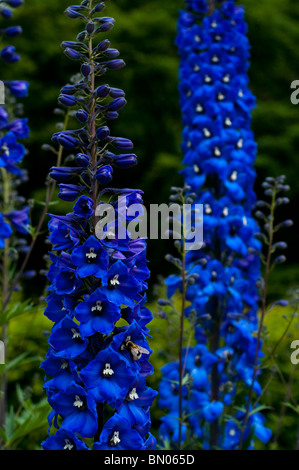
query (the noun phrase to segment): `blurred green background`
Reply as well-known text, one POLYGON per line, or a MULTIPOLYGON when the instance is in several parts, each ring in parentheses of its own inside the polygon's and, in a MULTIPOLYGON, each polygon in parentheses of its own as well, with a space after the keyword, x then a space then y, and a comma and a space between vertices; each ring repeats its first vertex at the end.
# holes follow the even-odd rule
MULTIPOLYGON (((178 10, 184 7, 183 0, 162 1, 158 0, 115 0, 108 3, 105 14, 116 18, 116 27, 108 34, 113 46, 119 49, 128 67, 118 72, 109 72, 106 82, 126 90, 128 105, 121 112, 120 119, 112 124, 112 134, 133 139, 140 164, 133 169, 117 172, 114 184, 120 187, 142 188, 146 204, 167 202, 171 185, 182 184, 178 172, 182 156, 180 148, 181 134, 181 120, 178 99, 178 58, 175 41, 178 10)), ((290 193, 291 203, 282 215, 295 221, 295 227, 284 234, 289 246, 287 263, 274 273, 270 289, 271 297, 280 297, 297 282, 299 256, 296 232, 298 223, 299 187, 297 180, 299 167, 298 151, 299 145, 299 107, 290 104, 291 82, 299 78, 299 5, 290 0, 243 0, 249 27, 249 37, 252 48, 252 64, 250 70, 251 89, 257 98, 257 107, 253 115, 253 129, 260 149, 256 166, 258 173, 256 192, 261 195, 260 185, 265 177, 285 174, 292 189, 290 193)), ((60 48, 62 40, 74 40, 81 27, 78 21, 66 18, 63 13, 70 0, 26 0, 25 5, 17 11, 12 24, 21 24, 24 33, 13 41, 22 57, 19 63, 1 69, 1 79, 21 79, 30 81, 30 95, 24 102, 24 111, 29 120, 32 134, 26 143, 29 152, 23 164, 29 170, 29 181, 22 189, 26 196, 42 201, 44 197, 46 177, 50 167, 55 164, 54 156, 41 150, 42 143, 50 143, 51 136, 56 129, 57 117, 53 113, 60 89, 78 69, 78 64, 67 59, 60 48)), ((23 389, 31 388, 33 401, 37 403, 43 398, 42 385, 43 372, 39 370, 39 359, 45 355, 47 342, 41 331, 52 328, 42 314, 42 308, 38 307, 30 314, 19 317, 11 324, 9 354, 13 358, 27 349, 34 358, 10 373, 10 402, 15 408, 26 399, 16 388, 16 380, 23 389)), ((148 295, 155 311, 155 286, 161 273, 164 277, 172 268, 162 261, 169 248, 167 242, 149 241, 148 254, 152 276, 148 295)), ((158 372, 152 380, 152 385, 157 387, 160 367, 164 359, 165 324, 160 320, 155 320, 152 327, 154 356, 153 361, 158 372)), ((267 392, 267 400, 275 409, 269 413, 272 429, 276 426, 285 389, 278 378, 267 392)), ((298 415, 288 408, 283 436, 279 442, 280 448, 294 448, 296 442, 298 415)), ((275 310, 269 323, 272 346, 285 328, 281 310, 275 310)), ((41 432, 28 434, 28 427, 25 433, 11 444, 19 448, 37 448, 41 432)), ((37 301, 44 292, 45 279, 40 276, 26 285, 26 296, 32 296, 37 301)), ((42 258, 47 249, 42 236, 33 255, 29 268, 38 270, 45 267, 42 258)), ((287 379, 290 374, 289 349, 290 339, 285 339, 280 346, 280 361, 287 379)), ((33 213, 34 222, 38 220, 42 208, 36 204, 33 213)), ((51 210, 64 213, 66 206, 62 202, 51 210)), ((159 409, 153 415, 155 430, 159 417, 159 409)), ((46 427, 38 414, 36 420, 42 422, 44 435, 46 427)), ((19 414, 32 412, 21 407, 19 414)), ((43 415, 45 411, 41 402, 39 412, 43 415)), ((296 373, 293 384, 296 392, 296 373)), ((296 339, 296 328, 292 334, 296 339)))

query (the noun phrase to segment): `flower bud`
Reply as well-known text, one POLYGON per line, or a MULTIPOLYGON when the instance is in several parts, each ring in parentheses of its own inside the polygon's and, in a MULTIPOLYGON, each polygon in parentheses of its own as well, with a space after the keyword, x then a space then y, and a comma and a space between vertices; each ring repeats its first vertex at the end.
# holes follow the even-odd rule
POLYGON ((58 195, 60 199, 61 199, 65 201, 73 201, 77 199, 77 198, 80 194, 83 189, 84 191, 84 187, 76 185, 64 184, 59 184, 60 191, 58 195))
POLYGON ((122 97, 115 99, 109 103, 108 108, 109 111, 118 111, 124 107, 127 103, 127 101, 122 97))
POLYGON ((70 48, 66 48, 64 51, 65 54, 69 59, 74 60, 80 60, 82 56, 79 52, 74 49, 70 48))
POLYGON ((125 92, 123 90, 116 88, 110 88, 110 95, 112 98, 116 98, 125 97, 125 92))
POLYGON ((81 123, 85 123, 87 122, 89 117, 88 113, 84 110, 83 109, 79 109, 76 113, 76 117, 81 123))
POLYGON ((107 97, 109 94, 110 93, 110 89, 109 85, 105 84, 106 85, 99 86, 95 91, 98 97, 103 98, 107 97))
POLYGON ((110 134, 110 130, 107 126, 103 126, 99 128, 98 128, 96 132, 97 136, 97 138, 100 140, 104 140, 108 138, 110 134))
POLYGON ((106 62, 105 64, 108 69, 114 70, 118 70, 122 68, 126 65, 124 61, 121 59, 116 59, 106 62))
POLYGON ((6 28, 7 29, 0 31, 4 34, 5 34, 10 37, 14 37, 21 33, 22 32, 22 28, 19 26, 13 26, 6 28))
POLYGON ((15 52, 16 50, 14 46, 7 46, 3 48, 1 52, 1 58, 5 61, 9 63, 14 63, 20 60, 20 56, 15 52))
POLYGON ((110 48, 106 50, 105 55, 107 57, 110 59, 113 59, 119 56, 120 52, 116 49, 115 49, 110 48))
POLYGON ((128 168, 133 166, 137 164, 137 156, 133 154, 121 154, 116 156, 113 162, 117 168, 128 168))
POLYGON ((113 144, 117 149, 122 150, 129 150, 133 148, 134 146, 131 140, 124 138, 111 138, 111 140, 113 144))
POLYGON ((9 5, 13 8, 17 8, 22 5, 23 5, 24 1, 25 0, 6 0, 6 3, 9 5))
POLYGON ((99 52, 103 52, 107 50, 108 49, 110 45, 110 41, 106 39, 102 41, 95 47, 94 51, 99 52))
POLYGON ((81 66, 81 73, 82 73, 84 77, 88 77, 91 71, 90 66, 88 63, 83 63, 81 66))
POLYGON ((61 94, 58 99, 59 102, 65 106, 70 107, 75 106, 77 102, 76 98, 72 98, 71 96, 67 95, 61 94))
POLYGON ((91 21, 89 22, 88 22, 86 26, 86 30, 88 34, 92 34, 93 33, 95 28, 95 24, 91 21))
POLYGON ((100 183, 101 184, 107 184, 112 180, 113 172, 113 168, 109 165, 105 165, 97 170, 96 174, 96 178, 100 183))

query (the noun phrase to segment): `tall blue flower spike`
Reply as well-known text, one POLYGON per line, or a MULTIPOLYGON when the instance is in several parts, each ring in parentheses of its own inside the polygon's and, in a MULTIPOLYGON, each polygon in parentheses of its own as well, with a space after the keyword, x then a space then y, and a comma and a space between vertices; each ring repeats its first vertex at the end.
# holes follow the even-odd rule
POLYGON ((129 139, 113 137, 107 123, 117 118, 120 110, 126 103, 124 90, 108 86, 102 79, 107 71, 121 69, 125 64, 106 38, 94 44, 95 37, 108 31, 114 26, 114 18, 99 16, 106 4, 85 0, 79 5, 70 6, 65 12, 69 18, 79 19, 84 25, 84 30, 78 34, 77 41, 66 41, 61 44, 67 57, 81 63, 81 73, 77 81, 62 87, 58 102, 72 109, 79 124, 79 129, 61 131, 54 134, 53 141, 75 155, 73 167, 51 168, 50 176, 59 183, 61 200, 74 202, 73 211, 64 216, 51 215, 49 224, 50 238, 53 248, 48 278, 51 282, 45 315, 54 322, 46 360, 41 364, 47 375, 44 387, 53 410, 49 417, 49 437, 42 443, 43 449, 60 450, 80 449, 109 450, 143 450, 155 448, 155 439, 149 432, 151 422, 149 409, 157 393, 146 386, 146 377, 153 372, 149 359, 151 352, 148 342, 148 324, 152 319, 152 313, 145 307, 148 272, 146 257, 146 243, 144 239, 132 240, 125 228, 124 237, 118 236, 121 222, 130 222, 126 209, 132 205, 143 203, 141 190, 106 188, 112 179, 114 169, 124 169, 136 164, 136 155, 131 153, 133 145, 129 139), (98 237, 96 228, 99 221, 95 210, 108 200, 117 213, 116 227, 107 227, 107 237, 98 237), (86 445, 85 438, 93 438, 93 444, 86 445))
MULTIPOLYGON (((187 288, 186 298, 190 305, 186 310, 186 316, 195 322, 195 339, 198 345, 185 352, 185 374, 192 378, 192 384, 183 388, 183 403, 182 444, 187 438, 200 439, 204 448, 238 449, 249 390, 253 379, 256 344, 257 314, 259 298, 256 283, 260 276, 259 252, 261 247, 254 234, 259 231, 252 215, 255 198, 253 187, 255 180, 254 162, 256 158, 257 148, 251 128, 251 112, 255 105, 255 100, 248 87, 249 45, 243 7, 237 6, 231 1, 186 0, 186 11, 180 11, 177 41, 180 56, 179 89, 183 123, 183 175, 185 183, 197 196, 196 203, 203 205, 204 248, 198 251, 188 251, 186 269, 189 275, 196 274, 197 281, 187 288), (233 403, 244 407, 244 411, 231 412, 233 403), (228 420, 224 418, 228 415, 232 417, 228 420)), ((164 366, 160 389, 160 406, 169 410, 169 414, 163 418, 159 433, 162 444, 171 441, 175 447, 178 439, 178 392, 176 384, 179 376, 178 362, 164 366)), ((270 439, 271 431, 265 427, 263 415, 252 412, 243 435, 248 449, 253 447, 253 435, 265 443, 270 439)), ((170 298, 182 282, 173 275, 166 283, 170 298)), ((257 396, 261 393, 261 387, 256 379, 252 387, 257 396)))
MULTIPOLYGON (((6 239, 10 238, 14 231, 19 234, 27 235, 30 231, 29 206, 25 205, 23 198, 18 196, 16 192, 17 186, 27 178, 26 171, 19 167, 22 161, 26 151, 25 147, 18 141, 29 137, 29 129, 26 118, 19 117, 20 112, 19 105, 15 99, 27 97, 29 84, 27 82, 19 80, 1 82, 2 90, 1 94, 0 117, 0 164, 1 188, 0 239, 0 249, 4 248, 6 239)), ((10 64, 13 71, 13 63, 19 61, 20 57, 16 52, 15 47, 11 45, 4 45, 1 41, 0 60, 6 63, 7 68, 10 64)), ((22 5, 24 0, 0 1, 0 15, 4 20, 12 17, 14 9, 22 5)), ((2 42, 14 37, 22 32, 21 26, 12 26, 6 27, 1 24, 0 31, 2 38, 2 42)), ((12 244, 19 245, 16 239, 12 244)), ((21 252, 20 245, 17 252, 21 252)))

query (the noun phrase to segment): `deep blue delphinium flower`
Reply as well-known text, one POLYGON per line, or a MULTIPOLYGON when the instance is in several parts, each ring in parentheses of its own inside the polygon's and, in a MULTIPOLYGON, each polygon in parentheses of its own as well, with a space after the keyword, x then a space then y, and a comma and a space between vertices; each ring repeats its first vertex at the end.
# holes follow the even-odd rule
POLYGON ((93 437, 95 434, 98 426, 97 419, 96 403, 91 395, 87 393, 84 388, 74 382, 66 390, 51 394, 49 401, 56 413, 63 417, 62 428, 79 434, 84 437, 93 437))
MULTIPOLYGON (((197 251, 189 251, 186 255, 186 271, 197 278, 187 287, 186 298, 189 304, 184 313, 195 325, 195 339, 198 344, 188 350, 185 360, 185 377, 192 376, 192 382, 186 381, 182 393, 183 415, 193 438, 202 438, 204 448, 237 448, 241 433, 235 429, 233 419, 240 420, 241 426, 244 415, 235 415, 226 425, 225 436, 221 435, 220 421, 227 412, 239 392, 238 400, 246 407, 250 386, 257 396, 262 392, 257 379, 253 382, 256 345, 257 315, 259 297, 256 284, 260 276, 259 254, 262 244, 255 238, 258 228, 252 214, 256 200, 254 192, 255 173, 254 166, 257 148, 251 128, 251 114, 256 102, 248 87, 249 46, 243 8, 235 5, 235 1, 210 2, 199 0, 186 0, 186 11, 181 11, 178 26, 177 44, 180 56, 179 89, 183 123, 182 146, 184 167, 181 172, 195 202, 203 205, 204 221, 204 249, 197 251)), ((179 363, 172 363, 162 369, 163 375, 160 388, 160 405, 169 409, 169 414, 163 420, 160 431, 161 442, 169 441, 176 447, 178 436, 178 426, 175 420, 179 415, 177 386, 168 384, 169 380, 178 381, 179 373, 179 363)), ((252 433, 264 442, 270 438, 270 431, 264 427, 264 422, 249 419, 245 431, 246 437, 252 433)), ((166 281, 168 296, 172 297, 178 289, 182 293, 182 280, 180 275, 171 275, 166 281)), ((182 440, 187 438, 183 427, 182 440)))
MULTIPOLYGON (((149 331, 146 325, 152 320, 152 313, 145 307, 148 271, 146 257, 146 240, 132 240, 126 226, 133 218, 126 210, 133 204, 142 204, 142 194, 140 190, 105 187, 112 179, 113 173, 136 164, 137 156, 131 153, 134 144, 129 139, 112 136, 108 125, 110 120, 116 119, 121 108, 126 105, 125 94, 121 89, 111 87, 101 80, 104 73, 122 68, 125 64, 108 40, 101 40, 98 44, 94 43, 97 34, 103 34, 113 27, 114 19, 99 16, 106 4, 93 2, 84 2, 79 6, 71 6, 65 12, 68 17, 81 19, 84 29, 78 36, 77 41, 63 41, 62 46, 67 57, 81 62, 81 76, 62 88, 59 103, 74 110, 73 114, 78 121, 78 129, 58 131, 52 136, 53 143, 74 154, 72 166, 52 167, 50 177, 59 183, 59 196, 63 201, 73 202, 73 211, 63 216, 52 215, 49 223, 50 239, 54 249, 49 255, 52 262, 47 275, 50 283, 45 314, 54 324, 49 340, 49 351, 42 365, 47 375, 44 386, 53 410, 49 415, 50 435, 42 444, 44 449, 59 450, 84 449, 92 447, 91 440, 85 445, 82 438, 93 437, 95 450, 155 450, 156 440, 149 432, 151 423, 149 409, 157 393, 146 386, 146 377, 154 371, 149 361, 151 351, 147 340, 149 331), (103 218, 97 214, 108 199, 116 217, 99 230, 103 218)), ((0 125, 5 125, 5 116, 0 114, 0 125)))
POLYGON ((145 443, 139 433, 131 427, 129 421, 121 415, 115 414, 104 426, 100 441, 94 444, 94 450, 145 450, 145 443))
POLYGON ((42 443, 43 449, 46 450, 90 450, 85 444, 82 440, 78 439, 72 431, 61 428, 57 432, 54 436, 52 436, 42 443))
POLYGON ((121 317, 120 306, 108 301, 108 300, 98 287, 90 296, 84 298, 84 301, 78 304, 75 310, 75 316, 79 322, 84 336, 90 336, 98 332, 107 335, 113 331, 114 325, 121 317))

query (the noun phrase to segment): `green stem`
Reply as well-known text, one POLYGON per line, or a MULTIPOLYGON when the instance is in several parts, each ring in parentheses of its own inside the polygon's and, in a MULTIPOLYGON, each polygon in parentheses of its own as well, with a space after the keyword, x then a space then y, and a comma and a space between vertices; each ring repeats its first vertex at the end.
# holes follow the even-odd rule
POLYGON ((262 299, 261 314, 257 336, 255 355, 254 362, 254 369, 252 381, 249 391, 248 400, 243 424, 241 434, 238 450, 242 450, 245 432, 249 417, 250 408, 253 396, 253 390, 259 367, 258 366, 258 358, 264 320, 266 312, 268 291, 269 278, 271 265, 272 248, 274 235, 274 216, 275 208, 276 192, 276 188, 274 188, 272 198, 270 214, 269 235, 269 240, 268 249, 265 268, 265 275, 264 282, 262 299))
MULTIPOLYGON (((6 239, 5 244, 3 251, 2 266, 2 314, 4 314, 6 309, 5 299, 6 299, 9 283, 8 275, 9 269, 9 239, 6 239)), ((5 423, 6 413, 7 379, 7 375, 4 369, 4 371, 1 380, 0 412, 0 428, 4 429, 5 423)), ((9 205, 10 193, 10 181, 9 176, 5 169, 1 168, 2 177, 3 185, 3 212, 5 213, 8 209, 9 205)), ((4 324, 2 328, 2 341, 6 347, 7 335, 7 324, 4 324)))
POLYGON ((182 392, 183 384, 184 373, 183 354, 184 327, 185 310, 186 298, 186 263, 185 240, 184 235, 183 235, 182 258, 182 300, 180 322, 180 328, 179 351, 179 422, 178 445, 178 450, 181 450, 182 427, 183 415, 182 402, 183 396, 182 392))

